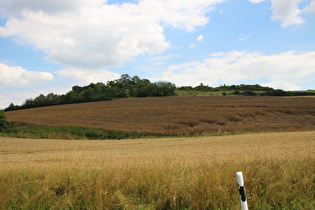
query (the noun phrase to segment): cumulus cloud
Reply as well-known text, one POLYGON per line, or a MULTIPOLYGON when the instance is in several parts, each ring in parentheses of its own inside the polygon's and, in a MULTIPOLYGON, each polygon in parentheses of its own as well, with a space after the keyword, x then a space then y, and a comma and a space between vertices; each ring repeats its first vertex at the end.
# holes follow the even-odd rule
POLYGON ((87 84, 100 82, 104 82, 114 80, 120 78, 120 74, 110 72, 105 70, 101 70, 101 69, 91 71, 84 69, 64 69, 55 72, 53 72, 61 76, 70 78, 78 81, 82 83, 83 84, 87 84))
POLYGON ((5 65, 5 64, 0 63, 0 87, 3 86, 28 86, 34 83, 38 82, 42 82, 52 80, 54 78, 52 74, 47 72, 41 72, 29 71, 19 66, 18 67, 5 65))
POLYGON ((195 1, 187 0, 180 0, 182 1, 174 0, 140 0, 139 5, 141 9, 147 16, 151 16, 160 21, 164 24, 169 25, 176 28, 180 28, 189 31, 193 31, 194 27, 204 25, 208 23, 209 19, 206 15, 206 13, 214 9, 213 5, 223 2, 225 0, 193 0, 195 1))
POLYGON ((167 80, 171 81, 180 86, 185 85, 197 85, 202 81, 210 85, 215 86, 225 83, 230 84, 236 84, 242 81, 250 81, 267 80, 271 84, 275 85, 276 88, 280 88, 294 90, 299 88, 298 84, 303 82, 308 76, 315 73, 315 51, 304 53, 297 53, 293 51, 290 51, 275 55, 265 55, 255 52, 232 51, 227 53, 214 53, 208 58, 201 61, 195 61, 186 63, 182 63, 178 65, 172 65, 167 67, 167 71, 163 72, 157 79, 167 80), (188 83, 187 78, 190 78, 188 83))
POLYGON ((305 21, 301 16, 300 18, 301 11, 298 7, 298 4, 302 1, 300 0, 272 0, 272 8, 273 14, 271 18, 272 20, 281 22, 281 26, 284 27, 291 25, 301 24, 305 22, 305 21))
MULTIPOLYGON (((306 21, 300 15, 306 12, 307 13, 315 13, 315 1, 313 0, 304 9, 300 8, 299 7, 299 3, 300 3, 304 0, 270 0, 272 4, 271 6, 272 14, 271 20, 276 21, 280 22, 282 27, 284 28, 291 25, 299 25, 304 23, 306 21)), ((249 0, 250 2, 255 3, 260 3, 266 1, 264 0, 249 0)))
POLYGON ((129 3, 119 4, 106 4, 104 0, 94 0, 90 1, 78 0, 66 0, 62 1, 48 0, 47 1, 35 0, 26 1, 22 0, 12 0, 10 1, 1 1, 0 6, 0 12, 8 18, 6 25, 0 28, 0 36, 5 37, 12 37, 17 42, 23 44, 30 44, 43 51, 47 54, 47 59, 52 60, 69 68, 75 68, 96 69, 119 65, 141 54, 151 54, 161 52, 167 49, 170 45, 167 41, 164 35, 164 27, 173 27, 191 31, 196 27, 207 24, 209 19, 205 14, 213 8, 211 6, 224 0, 195 0, 197 1, 185 0, 180 1, 174 0, 141 0, 136 4, 129 3))

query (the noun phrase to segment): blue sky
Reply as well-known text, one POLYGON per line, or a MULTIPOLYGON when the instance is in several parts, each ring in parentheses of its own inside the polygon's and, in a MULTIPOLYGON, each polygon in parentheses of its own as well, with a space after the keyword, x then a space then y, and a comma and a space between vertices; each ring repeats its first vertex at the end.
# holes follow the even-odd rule
POLYGON ((27 99, 43 94, 53 93, 62 94, 70 90, 73 85, 87 85, 92 82, 104 82, 118 78, 123 74, 135 75, 155 81, 164 80, 172 82, 179 86, 189 85, 196 86, 201 83, 213 86, 237 84, 258 84, 286 90, 300 90, 315 89, 315 0, 145 0, 107 0, 61 0, 12 0, 10 1, 0 1, 0 108, 6 108, 10 103, 21 104, 27 99))

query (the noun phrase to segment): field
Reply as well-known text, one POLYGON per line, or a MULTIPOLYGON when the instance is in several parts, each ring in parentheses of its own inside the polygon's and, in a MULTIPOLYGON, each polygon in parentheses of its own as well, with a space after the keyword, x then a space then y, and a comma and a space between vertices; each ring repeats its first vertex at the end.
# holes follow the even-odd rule
POLYGON ((211 96, 193 96, 187 97, 133 98, 99 102, 54 106, 6 112, 7 119, 19 125, 29 124, 55 126, 70 126, 95 127, 110 130, 131 131, 135 131, 150 135, 178 136, 182 135, 191 136, 196 136, 211 133, 222 133, 227 132, 231 133, 250 132, 281 131, 288 131, 311 130, 315 130, 315 97, 273 97, 211 96))
MULTIPOLYGON (((112 140, 77 140, 31 139, 25 134, 20 134, 23 139, 0 137, 0 209, 160 209, 240 209, 236 176, 236 172, 242 171, 244 175, 249 209, 315 209, 315 97, 259 97, 223 96, 185 96, 179 97, 147 98, 133 98, 108 101, 45 107, 6 112, 7 119, 16 125, 67 126, 80 126, 78 127, 61 127, 65 130, 72 129, 77 132, 86 129, 100 128, 106 130, 129 132, 137 132, 147 135, 169 137, 163 138, 112 140), (240 135, 223 135, 235 133, 240 135), (209 134, 221 134, 215 136, 209 134), (169 136, 181 136, 176 138, 169 136)), ((65 135, 49 134, 48 138, 61 137, 65 135)), ((61 128, 51 127, 53 133, 61 128)), ((48 127, 43 127, 43 132, 48 132, 48 127)), ((68 139, 74 137, 69 134, 68 139)))
POLYGON ((152 139, 95 141, 81 140, 53 140, 19 139, 0 137, 0 209, 240 209, 239 198, 235 173, 243 170, 248 199, 249 209, 315 209, 315 131, 305 132, 287 132, 205 137, 152 139))

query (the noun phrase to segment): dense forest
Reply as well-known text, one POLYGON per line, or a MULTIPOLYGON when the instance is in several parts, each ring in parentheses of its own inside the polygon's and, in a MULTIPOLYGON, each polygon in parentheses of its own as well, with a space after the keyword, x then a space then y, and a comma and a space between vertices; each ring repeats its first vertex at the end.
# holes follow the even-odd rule
POLYGON ((149 79, 142 79, 138 76, 134 76, 132 77, 127 74, 122 74, 119 79, 107 82, 106 84, 102 83, 92 83, 86 86, 73 86, 71 90, 65 94, 60 95, 52 93, 45 95, 41 94, 37 97, 33 99, 32 98, 28 99, 21 105, 15 105, 12 103, 3 111, 7 111, 45 106, 67 104, 109 100, 118 98, 137 97, 152 97, 171 96, 175 96, 177 90, 182 91, 201 91, 206 92, 217 91, 221 91, 223 95, 238 95, 253 96, 257 95, 264 96, 290 96, 311 95, 315 95, 315 91, 286 91, 279 89, 274 89, 270 87, 264 87, 257 84, 255 85, 247 85, 243 84, 239 85, 222 85, 218 87, 211 87, 202 83, 196 87, 188 86, 176 87, 176 85, 170 82, 162 81, 152 83, 149 79))

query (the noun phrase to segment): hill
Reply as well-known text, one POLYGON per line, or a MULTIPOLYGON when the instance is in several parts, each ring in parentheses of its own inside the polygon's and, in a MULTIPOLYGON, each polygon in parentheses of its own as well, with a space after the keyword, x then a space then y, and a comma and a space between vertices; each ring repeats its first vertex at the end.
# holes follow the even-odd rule
POLYGON ((136 131, 148 135, 176 136, 181 135, 197 135, 210 133, 235 132, 289 131, 304 130, 315 130, 315 97, 294 97, 242 96, 180 97, 164 97, 130 98, 86 103, 62 105, 19 110, 6 112, 7 119, 15 124, 21 125, 30 124, 35 125, 58 126, 70 126, 93 127, 109 130, 130 131, 136 131))
POLYGON ((138 76, 134 76, 132 77, 127 74, 122 74, 120 79, 109 81, 106 84, 101 82, 95 84, 93 83, 82 87, 77 85, 73 86, 72 89, 65 94, 60 95, 52 93, 45 95, 41 94, 34 98, 26 99, 22 105, 15 105, 12 103, 3 111, 8 111, 32 108, 38 107, 58 105, 90 102, 111 100, 119 98, 140 97, 151 97, 178 96, 187 96, 222 95, 258 96, 315 96, 315 90, 301 91, 286 91, 279 89, 275 89, 258 85, 247 85, 243 84, 239 85, 222 85, 218 87, 211 87, 202 83, 198 86, 194 87, 190 86, 183 86, 177 88, 175 84, 165 81, 160 81, 152 83, 149 79, 142 79, 138 76))

